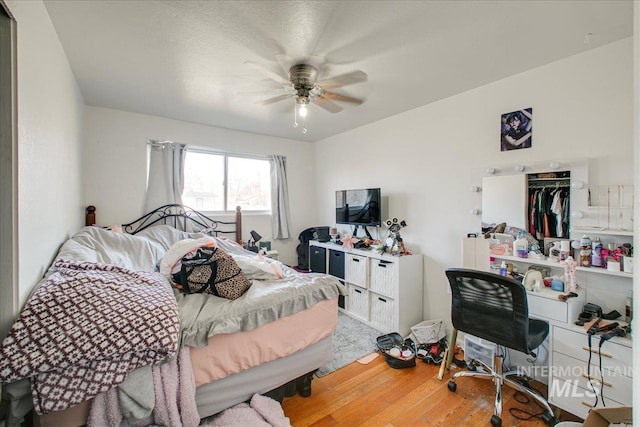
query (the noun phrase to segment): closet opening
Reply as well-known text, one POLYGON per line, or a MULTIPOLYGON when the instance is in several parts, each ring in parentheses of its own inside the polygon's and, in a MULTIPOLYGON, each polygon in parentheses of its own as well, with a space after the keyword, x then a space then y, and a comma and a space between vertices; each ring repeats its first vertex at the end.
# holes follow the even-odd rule
POLYGON ((561 239, 569 239, 570 231, 570 190, 571 186, 570 171, 561 171, 530 174, 527 175, 528 199, 528 213, 527 217, 529 233, 539 241, 546 254, 547 254, 549 243, 561 239))

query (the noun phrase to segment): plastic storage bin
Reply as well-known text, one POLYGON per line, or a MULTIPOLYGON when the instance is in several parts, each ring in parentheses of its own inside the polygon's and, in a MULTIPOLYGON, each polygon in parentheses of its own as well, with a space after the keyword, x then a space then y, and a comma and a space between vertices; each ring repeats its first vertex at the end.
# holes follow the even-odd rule
POLYGON ((495 344, 474 336, 469 335, 465 335, 464 344, 464 358, 467 363, 469 363, 473 360, 479 361, 491 368, 494 368, 495 344))

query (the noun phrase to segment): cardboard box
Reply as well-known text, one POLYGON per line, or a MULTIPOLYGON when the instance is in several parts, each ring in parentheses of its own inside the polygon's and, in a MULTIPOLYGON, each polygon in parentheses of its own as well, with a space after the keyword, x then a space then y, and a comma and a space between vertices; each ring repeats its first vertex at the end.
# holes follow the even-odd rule
POLYGON ((582 427, 607 427, 613 424, 625 424, 632 425, 632 407, 607 407, 605 408, 595 408, 590 411, 582 427))

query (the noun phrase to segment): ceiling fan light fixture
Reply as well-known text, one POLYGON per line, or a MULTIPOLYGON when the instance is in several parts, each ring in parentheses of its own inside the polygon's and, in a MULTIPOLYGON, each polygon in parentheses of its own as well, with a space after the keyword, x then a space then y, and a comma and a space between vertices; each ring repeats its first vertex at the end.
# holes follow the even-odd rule
POLYGON ((295 97, 294 119, 294 123, 293 127, 296 128, 298 127, 298 120, 302 124, 301 131, 303 134, 307 134, 307 129, 304 125, 304 122, 307 116, 308 112, 309 96, 295 97))
MULTIPOLYGON (((295 102, 294 107, 294 117, 293 128, 300 128, 303 134, 307 134, 307 129, 304 124, 308 111, 308 104, 313 103, 330 113, 339 113, 343 108, 335 101, 352 103, 358 105, 365 100, 325 90, 328 88, 333 89, 367 81, 367 74, 359 70, 336 76, 318 82, 318 69, 312 65, 303 63, 294 64, 288 70, 288 80, 276 73, 257 63, 247 62, 247 64, 258 70, 276 82, 283 84, 284 93, 262 102, 266 105, 293 97, 295 102)), ((281 67, 286 70, 281 60, 279 60, 281 67)))
POLYGON ((298 103, 297 105, 298 111, 298 115, 302 118, 306 117, 308 112, 307 103, 298 103))

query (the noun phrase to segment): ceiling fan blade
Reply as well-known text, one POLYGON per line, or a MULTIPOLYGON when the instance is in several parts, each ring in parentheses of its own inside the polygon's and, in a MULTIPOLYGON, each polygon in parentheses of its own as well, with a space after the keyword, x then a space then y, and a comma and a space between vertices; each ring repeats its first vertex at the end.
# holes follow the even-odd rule
POLYGON ((367 75, 365 72, 358 70, 333 77, 316 83, 323 88, 335 88, 353 84, 367 81, 367 75))
POLYGON ((284 84, 290 84, 290 81, 284 77, 270 70, 263 65, 259 63, 251 61, 245 61, 245 64, 258 71, 275 81, 284 84))
POLYGON ((356 98, 339 94, 325 91, 321 96, 332 100, 339 101, 347 102, 357 104, 361 104, 365 101, 362 99, 356 98))
POLYGON ((248 96, 271 96, 284 95, 293 96, 297 93, 294 88, 289 86, 285 86, 277 89, 250 90, 237 91, 236 93, 239 95, 248 96))
POLYGON ((266 105, 272 104, 283 100, 289 99, 293 96, 292 95, 284 94, 286 95, 281 95, 268 99, 261 101, 261 104, 266 105))
POLYGON ((312 101, 320 107, 331 113, 337 113, 341 111, 342 111, 342 107, 328 98, 324 97, 318 97, 312 101))

